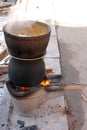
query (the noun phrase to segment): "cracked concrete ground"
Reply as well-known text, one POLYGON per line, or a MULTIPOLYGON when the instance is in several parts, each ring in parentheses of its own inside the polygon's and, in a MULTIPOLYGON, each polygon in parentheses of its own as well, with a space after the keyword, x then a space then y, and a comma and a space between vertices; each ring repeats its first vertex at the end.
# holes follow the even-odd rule
MULTIPOLYGON (((69 84, 74 84, 72 83, 79 84, 87 84, 87 27, 70 27, 58 26, 57 29, 58 39, 60 48, 61 58, 61 64, 63 77, 64 83, 69 84)), ((68 107, 68 118, 69 130, 86 130, 87 128, 87 117, 84 115, 87 115, 85 110, 87 110, 87 104, 81 97, 82 90, 67 90, 64 92, 65 96, 65 100, 67 101, 68 107)))

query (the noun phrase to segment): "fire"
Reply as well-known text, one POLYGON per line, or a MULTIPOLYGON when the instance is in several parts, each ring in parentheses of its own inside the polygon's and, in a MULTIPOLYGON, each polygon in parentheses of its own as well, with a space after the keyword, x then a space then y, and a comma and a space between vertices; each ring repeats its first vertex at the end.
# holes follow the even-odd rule
MULTIPOLYGON (((39 84, 44 87, 48 87, 51 81, 49 80, 44 80, 39 84)), ((22 85, 21 90, 21 92, 25 92, 30 90, 32 88, 30 87, 23 87, 22 85)))
POLYGON ((45 87, 49 86, 50 82, 50 80, 44 80, 39 84, 45 87))

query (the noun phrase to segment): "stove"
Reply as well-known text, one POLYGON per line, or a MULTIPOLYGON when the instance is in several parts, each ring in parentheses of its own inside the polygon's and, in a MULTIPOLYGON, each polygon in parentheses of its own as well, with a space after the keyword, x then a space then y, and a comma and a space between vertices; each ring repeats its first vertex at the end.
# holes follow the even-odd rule
POLYGON ((31 114, 34 109, 38 108, 39 105, 45 101, 45 99, 47 92, 42 86, 43 86, 43 81, 45 80, 46 82, 45 68, 45 64, 43 58, 46 53, 46 49, 49 41, 51 30, 49 26, 49 25, 46 24, 41 22, 35 21, 14 21, 16 22, 8 23, 3 27, 3 30, 5 39, 9 54, 11 55, 11 58, 8 67, 8 75, 6 79, 6 85, 11 96, 13 104, 14 104, 16 110, 19 114, 26 115, 24 116, 31 114))

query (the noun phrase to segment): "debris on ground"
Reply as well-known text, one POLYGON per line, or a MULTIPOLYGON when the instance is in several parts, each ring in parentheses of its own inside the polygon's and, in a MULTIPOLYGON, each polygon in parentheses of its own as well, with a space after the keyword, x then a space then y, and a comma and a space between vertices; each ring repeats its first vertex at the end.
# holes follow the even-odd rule
POLYGON ((7 52, 7 48, 5 44, 0 44, 0 60, 1 60, 6 56, 7 52))
POLYGON ((87 102, 87 98, 86 97, 84 94, 81 94, 82 99, 86 102, 87 102))
POLYGON ((17 124, 19 125, 19 129, 22 130, 39 130, 37 126, 35 125, 29 126, 25 126, 25 122, 20 120, 17 120, 17 124))
POLYGON ((2 8, 11 6, 12 5, 8 2, 4 2, 0 1, 0 10, 2 8))
POLYGON ((8 2, 4 2, 0 1, 0 14, 3 13, 8 13, 10 11, 11 3, 8 2))
POLYGON ((17 119, 17 124, 21 125, 20 126, 20 128, 24 127, 25 123, 24 121, 18 120, 17 119))

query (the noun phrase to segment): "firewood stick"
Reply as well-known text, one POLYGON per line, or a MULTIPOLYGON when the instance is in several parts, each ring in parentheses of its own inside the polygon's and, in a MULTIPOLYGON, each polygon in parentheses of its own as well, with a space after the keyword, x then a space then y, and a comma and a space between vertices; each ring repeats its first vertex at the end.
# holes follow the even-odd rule
POLYGON ((4 11, 8 12, 13 8, 9 7, 7 8, 0 8, 0 11, 4 12, 4 11))
POLYGON ((0 65, 0 74, 4 74, 8 73, 8 65, 0 65))
POLYGON ((81 85, 72 85, 68 86, 66 86, 65 85, 64 90, 80 90, 85 88, 87 86, 81 85))
POLYGON ((5 12, 14 11, 15 9, 19 9, 17 8, 19 7, 13 6, 14 7, 10 6, 6 8, 0 8, 0 11, 4 13, 5 12))
POLYGON ((3 52, 0 53, 0 60, 1 60, 5 57, 7 53, 7 49, 4 49, 3 52))
POLYGON ((79 86, 81 85, 77 86, 79 85, 75 86, 71 85, 73 86, 67 86, 63 87, 62 85, 54 85, 50 86, 49 84, 49 87, 43 87, 47 90, 45 91, 52 92, 56 92, 62 90, 81 90, 85 88, 87 86, 81 86, 83 85, 79 86))
POLYGON ((87 86, 83 85, 71 85, 67 86, 69 85, 63 87, 62 84, 57 85, 59 84, 54 84, 53 86, 53 83, 50 87, 54 89, 56 88, 60 88, 64 90, 81 90, 86 88, 87 86))
POLYGON ((4 5, 0 6, 0 9, 5 8, 7 8, 11 6, 11 4, 6 4, 8 5, 4 5))

